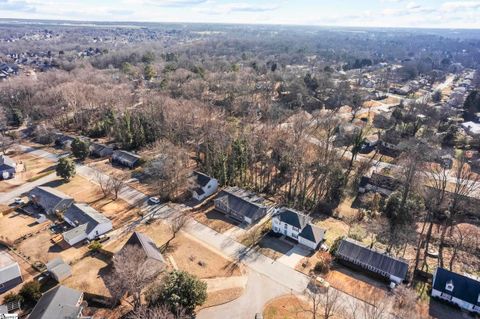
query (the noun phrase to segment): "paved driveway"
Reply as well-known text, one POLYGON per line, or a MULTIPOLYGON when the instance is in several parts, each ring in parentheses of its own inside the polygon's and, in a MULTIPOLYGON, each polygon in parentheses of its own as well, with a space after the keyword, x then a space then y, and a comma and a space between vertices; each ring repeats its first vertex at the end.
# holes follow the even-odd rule
POLYGON ((305 257, 307 256, 312 252, 306 248, 302 246, 297 244, 285 254, 276 261, 284 264, 292 268, 296 268, 294 267, 305 257))

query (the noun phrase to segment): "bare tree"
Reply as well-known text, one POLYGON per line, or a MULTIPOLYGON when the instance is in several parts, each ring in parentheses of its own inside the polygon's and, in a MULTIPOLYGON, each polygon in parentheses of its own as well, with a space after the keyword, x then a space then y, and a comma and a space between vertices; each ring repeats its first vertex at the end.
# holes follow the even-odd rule
POLYGON ((117 178, 110 176, 109 178, 111 186, 111 192, 113 193, 115 201, 116 199, 117 201, 119 193, 126 187, 126 184, 124 178, 121 177, 117 178))
POLYGON ((305 291, 306 296, 309 301, 309 309, 305 309, 306 312, 310 313, 312 319, 328 319, 338 315, 341 307, 340 300, 341 295, 339 291, 333 288, 329 287, 322 287, 318 286, 315 282, 315 278, 312 278, 309 285, 305 291))
POLYGON ((128 314, 127 318, 130 319, 147 319, 145 318, 152 319, 184 319, 191 318, 185 314, 185 311, 181 310, 174 314, 170 311, 167 307, 163 306, 148 307, 144 305, 142 305, 128 314))
POLYGON ((139 307, 141 303, 141 296, 143 289, 153 282, 158 275, 163 271, 163 264, 151 258, 147 258, 143 250, 133 245, 125 245, 121 251, 114 256, 112 272, 105 277, 105 283, 115 301, 118 302, 126 294, 132 296, 133 300, 133 305, 135 309, 139 307))
POLYGON ((103 173, 98 171, 97 171, 94 178, 96 182, 99 186, 104 196, 104 198, 110 195, 112 191, 112 188, 111 179, 103 173))
POLYGON ((393 308, 394 301, 392 297, 381 298, 377 296, 371 296, 370 301, 372 303, 360 302, 356 299, 350 300, 350 307, 343 313, 344 319, 390 319, 393 308))
POLYGON ((169 228, 172 234, 171 238, 162 246, 163 250, 167 250, 172 240, 173 240, 177 237, 176 236, 182 229, 184 227, 187 220, 187 216, 182 213, 177 216, 174 217, 169 223, 169 228))

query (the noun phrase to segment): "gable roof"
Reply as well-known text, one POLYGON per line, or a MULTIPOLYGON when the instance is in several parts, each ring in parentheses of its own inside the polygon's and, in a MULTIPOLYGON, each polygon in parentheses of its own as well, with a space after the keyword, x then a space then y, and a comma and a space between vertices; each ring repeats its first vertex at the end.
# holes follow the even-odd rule
POLYGON ((480 306, 480 281, 448 270, 443 268, 437 268, 434 278, 433 289, 443 292, 474 305, 480 306), (446 285, 451 282, 454 287, 453 291, 446 290, 446 285))
POLYGON ((73 198, 53 188, 46 186, 38 186, 33 189, 29 192, 30 197, 35 198, 36 202, 42 207, 47 210, 55 208, 62 200, 73 200, 73 198))
POLYGON ((16 163, 9 157, 5 155, 0 155, 0 168, 4 169, 7 168, 14 168, 16 167, 16 163))
POLYGON ((384 188, 388 190, 393 191, 397 190, 401 185, 401 181, 389 176, 376 173, 372 173, 372 175, 369 181, 370 184, 379 187, 384 188))
POLYGON ((336 252, 336 256, 349 261, 355 261, 366 267, 373 267, 378 272, 383 272, 402 279, 405 279, 408 271, 408 264, 404 261, 372 249, 366 247, 360 243, 350 238, 346 238, 341 240, 336 252))
POLYGON ((5 251, 0 251, 0 284, 2 284, 16 278, 21 276, 20 268, 19 267, 17 262, 5 251))
POLYGON ((165 259, 156 245, 151 238, 144 234, 139 232, 134 232, 127 241, 124 246, 130 245, 132 246, 141 247, 145 253, 147 257, 161 262, 165 264, 165 259))
POLYGON ((193 173, 196 179, 196 182, 198 186, 204 187, 209 183, 212 178, 207 175, 197 171, 194 171, 193 173))
POLYGON ((35 306, 28 318, 31 319, 54 319, 77 318, 81 312, 81 308, 78 304, 82 297, 83 293, 79 291, 60 285, 44 293, 35 306))
POLYGON ((118 160, 124 161, 128 163, 133 164, 140 160, 142 158, 138 155, 124 150, 117 150, 113 152, 112 158, 118 160))
POLYGON ((311 218, 301 213, 289 208, 283 207, 274 215, 279 218, 281 222, 285 223, 294 227, 301 229, 303 228, 310 222, 311 218))
POLYGON ((46 264, 47 270, 60 280, 62 280, 71 276, 72 275, 71 268, 69 265, 67 265, 61 257, 57 257, 46 264))
POLYGON ((215 203, 219 202, 230 209, 236 213, 249 218, 252 218, 266 212, 267 207, 261 203, 265 200, 257 196, 252 195, 252 193, 246 191, 235 187, 231 187, 225 189, 220 192, 214 201, 215 203))
POLYGON ((302 230, 299 235, 299 237, 302 237, 317 244, 323 241, 325 234, 326 230, 315 225, 308 223, 302 230))
POLYGON ((89 147, 90 152, 96 154, 100 155, 105 152, 109 154, 113 153, 113 148, 110 147, 106 145, 97 143, 91 143, 89 147))
POLYGON ((64 218, 66 218, 71 221, 78 226, 63 233, 64 238, 68 239, 72 239, 83 233, 87 235, 99 224, 106 223, 111 223, 110 219, 109 219, 89 205, 82 203, 76 203, 71 205, 64 214, 64 218))

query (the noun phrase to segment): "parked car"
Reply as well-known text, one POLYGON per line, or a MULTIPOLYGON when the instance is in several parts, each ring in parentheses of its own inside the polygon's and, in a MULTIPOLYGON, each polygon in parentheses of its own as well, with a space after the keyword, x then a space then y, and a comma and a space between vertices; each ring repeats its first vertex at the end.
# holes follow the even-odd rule
POLYGON ((150 197, 149 200, 150 203, 154 204, 158 204, 160 203, 160 199, 157 197, 150 197))
POLYGON ((14 204, 19 206, 25 204, 25 203, 22 198, 15 198, 14 200, 14 204))
POLYGON ((263 315, 259 313, 256 313, 255 315, 255 319, 263 319, 263 315))
POLYGON ((328 289, 330 286, 330 284, 323 278, 319 276, 317 276, 315 282, 317 286, 322 287, 326 289, 328 289))

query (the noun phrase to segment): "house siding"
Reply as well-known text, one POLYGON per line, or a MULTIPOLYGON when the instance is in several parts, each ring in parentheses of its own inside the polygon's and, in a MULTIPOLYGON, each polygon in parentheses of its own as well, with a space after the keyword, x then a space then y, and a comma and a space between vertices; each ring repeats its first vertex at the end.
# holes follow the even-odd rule
POLYGON ((309 248, 313 250, 315 250, 319 247, 318 246, 316 243, 304 238, 300 236, 298 238, 298 242, 303 245, 308 247, 309 248))
POLYGON ((453 297, 453 296, 435 289, 432 289, 432 293, 431 294, 432 296, 443 300, 456 305, 463 309, 474 312, 480 314, 480 307, 469 303, 460 299, 453 297))
POLYGON ((209 182, 205 187, 202 187, 202 189, 204 193, 201 195, 197 194, 194 190, 192 193, 192 197, 199 201, 201 201, 207 198, 215 193, 218 189, 218 182, 217 180, 212 178, 209 182))
POLYGON ((88 235, 88 239, 91 240, 98 236, 102 235, 106 233, 111 230, 112 230, 112 223, 101 223, 103 224, 98 224, 88 235))

